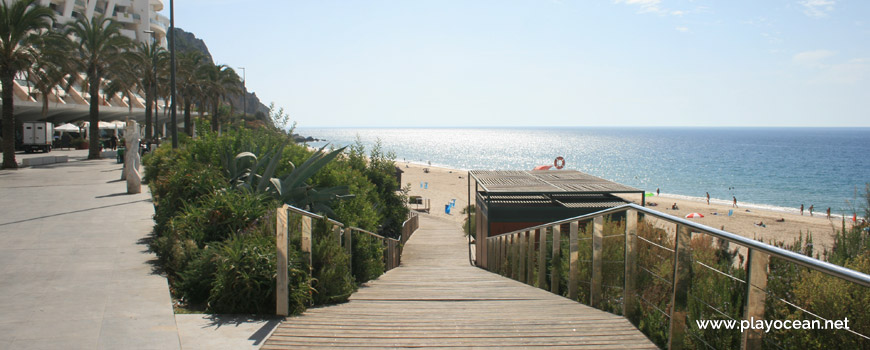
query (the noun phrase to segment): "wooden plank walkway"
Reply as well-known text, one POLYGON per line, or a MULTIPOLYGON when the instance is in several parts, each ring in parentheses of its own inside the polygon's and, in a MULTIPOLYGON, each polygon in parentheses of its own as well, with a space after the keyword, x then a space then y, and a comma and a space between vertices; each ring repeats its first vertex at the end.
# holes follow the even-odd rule
POLYGON ((469 265, 465 238, 456 223, 421 214, 420 228, 406 244, 402 265, 363 287, 345 304, 308 310, 303 315, 287 318, 267 340, 262 349, 337 348, 528 348, 656 349, 655 345, 625 319, 469 265))

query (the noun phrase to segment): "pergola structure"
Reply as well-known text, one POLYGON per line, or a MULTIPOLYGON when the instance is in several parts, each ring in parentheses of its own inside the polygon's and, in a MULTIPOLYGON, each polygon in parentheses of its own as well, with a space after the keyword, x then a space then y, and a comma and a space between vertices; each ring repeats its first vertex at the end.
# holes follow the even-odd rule
POLYGON ((480 241, 488 237, 550 222, 591 213, 625 204, 627 202, 614 194, 636 194, 640 196, 641 205, 645 205, 644 191, 574 170, 491 171, 485 170, 471 170, 469 174, 469 203, 471 203, 472 190, 475 197, 476 240, 480 241), (473 188, 470 181, 474 181, 473 188))

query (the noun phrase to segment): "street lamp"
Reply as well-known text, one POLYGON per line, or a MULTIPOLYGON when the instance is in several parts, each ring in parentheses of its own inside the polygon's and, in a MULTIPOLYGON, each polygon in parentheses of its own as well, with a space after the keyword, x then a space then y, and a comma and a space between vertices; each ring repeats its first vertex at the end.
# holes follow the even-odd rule
POLYGON ((243 91, 242 93, 244 110, 243 111, 243 118, 245 118, 246 120, 247 114, 247 101, 246 80, 246 71, 245 67, 239 67, 239 69, 241 69, 243 73, 243 91))
POLYGON ((174 7, 174 1, 170 0, 170 63, 171 107, 170 113, 171 125, 172 147, 177 149, 178 145, 177 134, 176 99, 176 68, 175 45, 174 7))
MULTIPOLYGON (((155 131, 154 127, 157 123, 158 117, 158 104, 157 81, 157 56, 153 54, 152 60, 152 64, 153 78, 152 82, 153 88, 153 101, 151 101, 153 105, 153 119, 151 124, 146 125, 146 129, 150 129, 151 134, 147 134, 149 130, 146 130, 146 137, 149 148, 153 142, 152 138, 155 131)), ((157 38, 156 37, 156 32, 149 30, 142 31, 151 35, 152 41, 152 50, 155 50, 154 45, 156 45, 157 38)))

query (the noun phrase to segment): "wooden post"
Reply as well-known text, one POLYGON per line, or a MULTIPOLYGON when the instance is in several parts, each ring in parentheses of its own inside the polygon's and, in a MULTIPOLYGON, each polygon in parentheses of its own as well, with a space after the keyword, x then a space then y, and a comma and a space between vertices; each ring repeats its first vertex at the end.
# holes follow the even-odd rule
POLYGON ((592 251, 592 267, 590 291, 590 306, 595 307, 600 307, 601 295, 602 295, 603 265, 603 216, 596 216, 593 220, 592 251))
POLYGON ((511 268, 510 278, 517 280, 519 279, 518 271, 519 269, 519 259, 516 253, 518 248, 518 234, 512 234, 510 237, 510 245, 509 249, 510 259, 510 270, 511 268))
POLYGON ((499 274, 501 274, 501 236, 499 236, 495 238, 495 272, 499 274))
POLYGON ((579 239, 578 237, 579 223, 575 221, 570 223, 569 236, 569 282, 568 286, 569 290, 569 298, 574 301, 578 301, 578 277, 579 245, 579 239))
POLYGON ((502 248, 503 252, 502 257, 503 261, 504 275, 506 276, 510 276, 510 270, 511 266, 509 265, 510 261, 508 255, 509 257, 510 247, 509 248, 510 236, 503 236, 503 244, 502 248))
POLYGON ((505 265, 506 259, 506 249, 507 236, 500 236, 499 255, 499 270, 501 275, 507 275, 506 264, 505 265))
POLYGON ((519 232, 519 249, 518 251, 519 269, 518 273, 519 281, 525 283, 527 276, 526 268, 526 264, 527 248, 526 249, 527 241, 527 237, 526 232, 519 232))
POLYGON ((534 277, 535 267, 535 243, 536 245, 535 235, 537 230, 527 231, 528 241, 528 247, 527 255, 528 253, 527 262, 527 274, 526 283, 530 285, 535 285, 534 277))
POLYGON ((352 261, 352 228, 349 227, 344 230, 344 247, 349 257, 350 257, 349 262, 350 270, 353 271, 352 266, 353 266, 352 261))
POLYGON ((669 340, 669 344, 668 348, 673 350, 684 349, 688 330, 686 321, 688 309, 688 291, 692 282, 692 267, 691 234, 689 227, 677 224, 676 231, 674 255, 673 293, 671 300, 671 310, 669 340))
POLYGON ((547 228, 543 228, 538 230, 539 237, 538 252, 538 260, 537 283, 539 288, 546 289, 546 279, 547 275, 546 270, 546 258, 547 228))
POLYGON ((337 242, 341 247, 342 231, 341 233, 342 228, 338 225, 337 224, 333 224, 333 232, 337 240, 337 242))
POLYGON ((389 240, 386 241, 390 243, 390 268, 391 270, 396 268, 396 241, 395 241, 391 239, 389 240))
POLYGON ((308 253, 308 258, 309 272, 313 272, 313 255, 312 251, 313 245, 312 229, 311 218, 302 214, 301 219, 301 251, 304 253, 308 253))
POLYGON ((625 271, 623 299, 623 315, 627 317, 636 310, 635 281, 636 272, 637 240, 637 211, 629 208, 626 212, 625 243, 625 250, 624 265, 625 271))
POLYGON ((276 210, 276 236, 277 258, 276 299, 276 314, 280 316, 289 316, 288 266, 288 239, 287 235, 288 227, 288 207, 286 204, 276 210))
POLYGON ((487 238, 487 245, 490 249, 487 250, 488 254, 488 257, 487 270, 493 272, 496 264, 496 259, 495 255, 496 251, 495 246, 495 239, 493 238, 487 238))
POLYGON ((561 225, 557 225, 553 227, 553 241, 552 260, 551 282, 550 289, 552 293, 559 294, 559 286, 561 279, 561 274, 560 276, 561 268, 561 225))
MULTIPOLYGON (((764 318, 765 304, 766 295, 765 291, 767 287, 768 279, 769 255, 754 249, 749 249, 747 265, 748 269, 747 273, 748 277, 746 289, 747 293, 747 301, 745 305, 744 315, 743 319, 748 321, 753 320, 760 320, 764 318)), ((743 332, 741 346, 742 349, 760 349, 762 346, 763 331, 759 329, 751 329, 743 332)))

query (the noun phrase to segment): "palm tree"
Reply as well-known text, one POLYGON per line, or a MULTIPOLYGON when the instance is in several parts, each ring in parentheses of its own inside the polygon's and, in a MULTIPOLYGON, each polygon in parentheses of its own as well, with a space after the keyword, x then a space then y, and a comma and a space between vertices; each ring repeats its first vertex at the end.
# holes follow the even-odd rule
MULTIPOLYGON (((58 86, 67 82, 66 77, 75 73, 71 63, 68 59, 65 51, 63 43, 65 39, 61 34, 55 32, 51 32, 38 41, 37 48, 40 53, 26 72, 28 82, 32 83, 32 87, 39 92, 42 104, 42 118, 46 119, 49 106, 49 98, 53 92, 57 95, 58 86)), ((68 90, 72 84, 68 83, 64 89, 68 90)))
POLYGON ((13 2, 3 1, 0 5, 0 83, 2 83, 2 134, 3 168, 17 168, 17 163, 15 157, 15 127, 13 101, 13 89, 15 76, 29 67, 38 55, 34 47, 35 42, 50 29, 55 14, 50 8, 35 5, 35 0, 22 0, 13 2))
POLYGON ((121 94, 127 98, 128 110, 128 115, 132 116, 133 100, 135 93, 139 86, 139 78, 141 71, 140 63, 135 52, 125 52, 113 66, 111 71, 107 72, 106 77, 109 81, 104 90, 107 101, 117 94, 121 94))
POLYGON ((184 113, 184 132, 189 136, 193 136, 191 116, 191 108, 195 100, 200 98, 200 85, 196 73, 200 66, 204 64, 205 56, 199 51, 191 51, 179 55, 178 59, 177 74, 177 88, 182 102, 184 113))
MULTIPOLYGON (((157 97, 154 92, 156 83, 155 68, 158 76, 165 76, 165 72, 169 58, 169 53, 163 48, 158 45, 141 43, 138 47, 136 54, 139 68, 136 73, 141 77, 139 84, 140 89, 145 91, 146 108, 145 113, 145 140, 151 140, 154 133, 154 123, 152 119, 152 107, 156 103, 157 97)), ((154 112, 156 118, 156 106, 154 112)))
POLYGON ((117 22, 101 15, 94 17, 92 21, 84 17, 80 17, 71 25, 67 27, 66 35, 74 35, 78 41, 72 45, 73 59, 80 71, 86 71, 88 90, 90 99, 89 122, 89 152, 88 159, 100 159, 99 126, 99 94, 103 76, 109 72, 112 66, 118 63, 126 49, 132 45, 131 40, 120 33, 121 25, 117 22))
POLYGON ((229 96, 240 92, 240 79, 233 69, 225 65, 204 64, 199 69, 198 74, 201 80, 201 86, 204 101, 211 105, 212 109, 212 131, 218 131, 220 126, 219 109, 222 101, 229 96))

